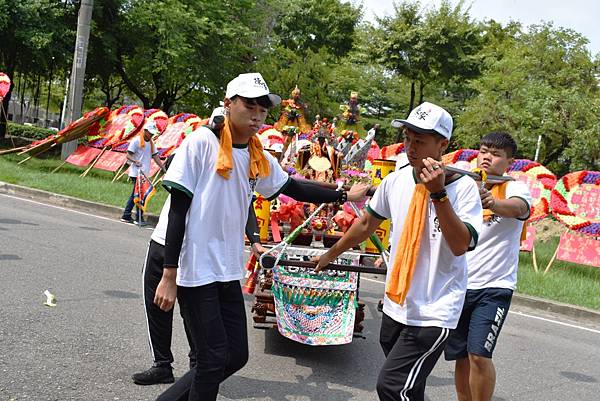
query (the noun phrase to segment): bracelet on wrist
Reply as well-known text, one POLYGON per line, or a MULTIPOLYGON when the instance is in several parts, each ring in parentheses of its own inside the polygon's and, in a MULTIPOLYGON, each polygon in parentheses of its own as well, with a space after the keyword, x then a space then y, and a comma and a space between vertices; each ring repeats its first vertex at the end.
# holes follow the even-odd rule
POLYGON ((432 202, 435 203, 442 203, 448 201, 448 196, 446 195, 441 198, 437 199, 436 197, 436 199, 432 198, 432 202))
POLYGON ((348 197, 348 193, 345 191, 339 191, 341 192, 340 196, 338 200, 338 203, 342 205, 347 202, 348 197))
POLYGON ((433 201, 440 200, 445 197, 447 198, 447 193, 445 189, 442 190, 437 192, 434 192, 430 193, 430 197, 433 201))

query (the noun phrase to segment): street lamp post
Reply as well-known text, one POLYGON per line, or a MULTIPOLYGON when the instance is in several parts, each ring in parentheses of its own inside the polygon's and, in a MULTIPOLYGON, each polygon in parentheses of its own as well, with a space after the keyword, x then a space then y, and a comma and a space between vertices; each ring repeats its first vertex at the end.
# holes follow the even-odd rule
MULTIPOLYGON (((68 106, 64 120, 67 124, 79 118, 82 113, 82 107, 83 87, 85 74, 87 51, 93 7, 93 0, 81 0, 78 18, 77 34, 69 89, 68 106)), ((71 141, 63 144, 61 151, 61 158, 65 159, 76 150, 77 141, 71 141)))

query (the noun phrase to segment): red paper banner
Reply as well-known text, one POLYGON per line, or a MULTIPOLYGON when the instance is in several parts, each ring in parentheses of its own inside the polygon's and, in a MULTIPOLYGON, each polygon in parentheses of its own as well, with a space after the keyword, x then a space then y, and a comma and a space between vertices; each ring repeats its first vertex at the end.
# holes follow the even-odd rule
POLYGON ((94 166, 94 168, 114 172, 118 170, 126 161, 126 154, 118 152, 111 151, 107 151, 102 155, 98 161, 94 166))
POLYGON ((600 240, 597 240, 590 237, 585 237, 569 231, 566 231, 560 238, 559 246, 557 255, 557 259, 574 263, 587 265, 595 267, 600 267, 600 240))
POLYGON ((97 156, 101 151, 100 149, 87 147, 83 145, 79 145, 75 152, 68 156, 65 161, 70 164, 81 167, 84 167, 90 164, 97 156))
POLYGON ((535 228, 531 226, 527 227, 526 239, 522 241, 520 247, 520 251, 531 252, 533 248, 534 243, 536 234, 535 228))

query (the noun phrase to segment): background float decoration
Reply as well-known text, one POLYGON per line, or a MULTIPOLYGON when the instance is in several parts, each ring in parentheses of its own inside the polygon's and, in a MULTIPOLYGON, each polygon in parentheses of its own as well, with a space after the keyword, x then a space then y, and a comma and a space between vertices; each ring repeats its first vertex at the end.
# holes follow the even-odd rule
POLYGON ((11 81, 9 77, 4 73, 0 72, 0 99, 2 99, 6 96, 10 89, 11 85, 11 81))
POLYGON ((551 202, 552 212, 557 219, 571 230, 589 236, 596 237, 600 237, 600 172, 596 171, 578 171, 566 175, 559 180, 551 192, 551 202))
POLYGON ((380 159, 384 159, 388 160, 392 159, 396 159, 399 154, 405 152, 404 142, 400 142, 402 143, 397 143, 383 147, 380 152, 380 159))
POLYGON ((155 109, 148 109, 144 110, 144 116, 147 121, 154 121, 159 132, 161 134, 164 132, 169 122, 169 118, 167 114, 163 111, 159 109, 153 108, 155 109))
POLYGON ((509 175, 516 179, 524 182, 528 184, 532 198, 532 204, 530 217, 527 221, 532 222, 542 219, 550 213, 550 196, 557 179, 553 173, 541 164, 527 159, 516 159, 507 171, 509 175))
POLYGON ((109 113, 109 109, 105 107, 99 107, 91 111, 87 112, 81 117, 75 121, 71 122, 69 125, 58 132, 38 141, 34 142, 20 151, 19 155, 28 153, 29 157, 21 161, 20 164, 35 156, 47 151, 57 145, 82 138, 91 133, 97 133, 104 122, 109 113))
POLYGON ((203 119, 202 119, 196 115, 191 113, 180 113, 176 115, 171 117, 170 116, 169 122, 171 123, 180 122, 184 122, 190 126, 194 129, 195 129, 202 125, 203 123, 203 119))
POLYGON ((127 141, 132 137, 139 132, 145 121, 144 112, 142 108, 134 105, 135 106, 123 106, 111 112, 107 121, 100 129, 98 133, 99 138, 91 141, 89 144, 93 147, 116 147, 127 141))

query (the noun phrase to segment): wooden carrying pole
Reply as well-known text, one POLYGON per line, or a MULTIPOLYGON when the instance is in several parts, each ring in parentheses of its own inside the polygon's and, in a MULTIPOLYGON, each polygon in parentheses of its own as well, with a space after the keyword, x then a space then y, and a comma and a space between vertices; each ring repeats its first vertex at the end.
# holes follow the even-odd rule
MULTIPOLYGON (((386 269, 356 265, 346 265, 330 263, 325 268, 326 270, 349 271, 353 272, 377 274, 386 274, 386 269)), ((315 262, 299 261, 280 259, 278 264, 282 266, 298 267, 303 268, 313 269, 317 266, 315 262)), ((272 256, 267 256, 261 259, 261 264, 263 268, 270 269, 274 267, 276 258, 272 256)))
POLYGON ((92 169, 99 160, 102 155, 110 148, 108 147, 104 147, 100 153, 98 155, 93 161, 89 167, 79 176, 81 177, 85 177, 92 169))

